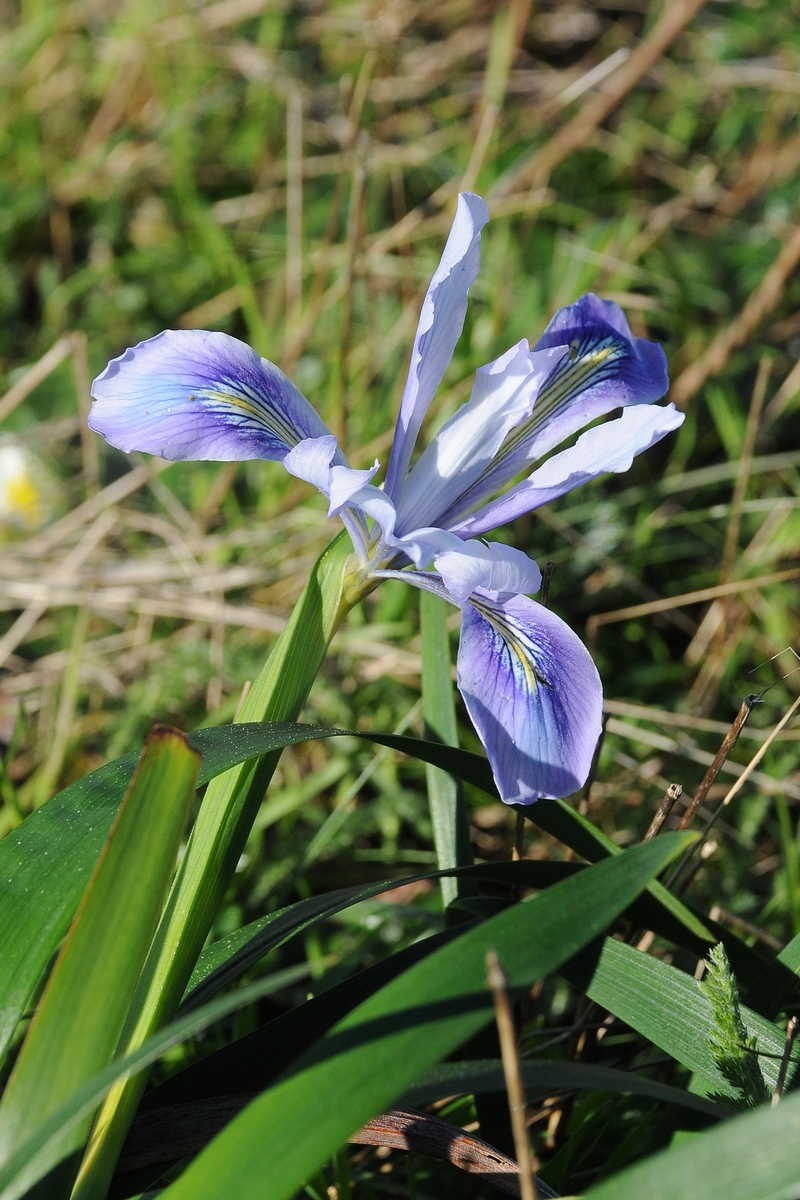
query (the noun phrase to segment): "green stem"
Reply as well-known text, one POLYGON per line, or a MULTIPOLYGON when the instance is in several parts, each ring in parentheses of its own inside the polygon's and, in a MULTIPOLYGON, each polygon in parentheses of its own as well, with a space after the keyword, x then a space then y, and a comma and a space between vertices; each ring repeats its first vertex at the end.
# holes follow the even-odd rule
MULTIPOLYGON (((420 617, 422 641, 422 690, 426 737, 456 747, 458 743, 456 715, 451 674, 451 658, 446 622, 448 608, 444 600, 423 590, 420 595, 420 617)), ((438 866, 442 869, 472 864, 472 855, 468 819, 462 785, 447 773, 429 765, 426 769, 429 800, 438 866)), ((443 901, 445 907, 464 891, 458 880, 446 878, 441 881, 443 901)))
MULTIPOLYGON (((173 1016, 242 852, 280 755, 278 750, 227 771, 209 784, 135 995, 120 1043, 120 1053, 130 1052, 173 1016)), ((350 541, 344 531, 323 551, 285 629, 241 708, 239 723, 296 720, 327 653, 329 642, 347 612, 370 588, 352 574, 350 541)), ((105 1197, 118 1155, 146 1083, 146 1075, 141 1074, 113 1088, 100 1111, 73 1195, 74 1200, 101 1200, 105 1197)))

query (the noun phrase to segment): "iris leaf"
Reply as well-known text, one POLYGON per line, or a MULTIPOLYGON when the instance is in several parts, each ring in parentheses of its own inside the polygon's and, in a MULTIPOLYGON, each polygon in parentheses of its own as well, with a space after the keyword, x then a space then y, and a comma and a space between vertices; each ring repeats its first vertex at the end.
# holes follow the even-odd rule
POLYGON ((517 994, 563 962, 576 946, 582 945, 627 906, 644 886, 687 843, 681 836, 669 834, 600 863, 493 917, 411 968, 360 1005, 294 1064, 292 1073, 251 1104, 206 1149, 167 1192, 168 1200, 208 1200, 235 1195, 243 1200, 264 1195, 264 1181, 268 1179, 270 1200, 287 1200, 354 1130, 412 1086, 424 1071, 451 1052, 492 1018, 492 1000, 485 983, 485 954, 494 948, 504 964, 512 991, 517 994))
MULTIPOLYGON (((117 1047, 131 999, 166 898, 197 777, 201 757, 178 731, 156 728, 150 736, 46 988, 15 1065, 0 1106, 0 1159, 7 1159, 27 1136, 32 1123, 50 1114, 83 1083, 111 1060, 117 1047)), ((70 1141, 52 1148, 56 1157, 80 1145, 82 1131, 78 1128, 70 1141)))

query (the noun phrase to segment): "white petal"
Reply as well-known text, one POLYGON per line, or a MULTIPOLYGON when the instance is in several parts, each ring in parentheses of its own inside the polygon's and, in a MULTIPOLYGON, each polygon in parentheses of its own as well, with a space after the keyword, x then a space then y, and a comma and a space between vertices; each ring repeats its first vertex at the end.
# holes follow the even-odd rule
POLYGON ((345 506, 352 503, 355 496, 362 488, 370 482, 379 469, 379 462, 376 458, 373 466, 368 469, 355 469, 338 465, 334 466, 330 472, 329 489, 328 494, 330 499, 329 516, 338 515, 345 506))
POLYGON ((338 450, 338 443, 334 434, 303 440, 288 453, 283 461, 283 465, 291 474, 308 482, 327 495, 329 491, 329 481, 331 464, 338 450))
POLYGON ((536 563, 520 550, 501 543, 485 543, 471 539, 435 558, 435 565, 453 599, 462 605, 477 588, 495 594, 528 594, 538 591, 541 584, 541 574, 536 563))
POLYGON ((463 327, 469 289, 478 272, 480 264, 479 233, 489 218, 489 211, 481 197, 471 193, 461 193, 458 198, 456 215, 441 259, 424 300, 416 334, 387 474, 386 492, 396 498, 407 470, 424 416, 449 364, 463 327))
POLYGON ((635 405, 624 409, 621 417, 586 431, 573 446, 552 456, 526 480, 454 527, 463 536, 475 536, 500 526, 551 501, 606 472, 624 472, 630 469, 633 459, 683 423, 684 416, 671 404, 665 406, 653 405, 635 405))
POLYGON ((509 432, 530 415, 540 385, 566 351, 566 346, 532 353, 525 338, 500 357, 477 371, 470 399, 445 424, 424 452, 406 479, 398 503, 398 529, 404 531, 425 524, 443 524, 442 516, 454 506, 464 507, 464 497, 489 467, 509 432))

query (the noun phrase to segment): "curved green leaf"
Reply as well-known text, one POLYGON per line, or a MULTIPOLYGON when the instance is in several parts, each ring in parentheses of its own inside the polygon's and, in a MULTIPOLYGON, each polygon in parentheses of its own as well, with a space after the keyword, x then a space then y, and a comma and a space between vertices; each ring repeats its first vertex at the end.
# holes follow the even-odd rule
POLYGON ((204 1200, 235 1195, 243 1200, 259 1197, 287 1200, 351 1133, 410 1087, 425 1069, 451 1052, 485 1024, 493 1012, 491 996, 485 984, 485 954, 493 948, 504 963, 512 992, 520 992, 564 960, 618 914, 687 842, 672 833, 604 861, 495 916, 402 974, 353 1011, 294 1065, 292 1074, 256 1100, 219 1135, 168 1191, 169 1200, 204 1200))
POLYGON ((800 1095, 791 1095, 773 1109, 765 1106, 752 1113, 739 1117, 614 1176, 588 1192, 585 1200, 672 1200, 689 1197, 693 1200, 788 1200, 798 1195, 800 1176, 800 1095))
MULTIPOLYGON (((713 1118, 724 1119, 736 1115, 736 1111, 697 1095, 634 1073, 583 1062, 563 1060, 524 1060, 520 1064, 522 1079, 526 1089, 543 1089, 549 1091, 587 1089, 637 1095, 688 1108, 713 1118)), ((400 1100, 398 1106, 416 1107, 459 1093, 503 1092, 506 1086, 502 1060, 465 1060, 440 1064, 425 1074, 400 1100)))

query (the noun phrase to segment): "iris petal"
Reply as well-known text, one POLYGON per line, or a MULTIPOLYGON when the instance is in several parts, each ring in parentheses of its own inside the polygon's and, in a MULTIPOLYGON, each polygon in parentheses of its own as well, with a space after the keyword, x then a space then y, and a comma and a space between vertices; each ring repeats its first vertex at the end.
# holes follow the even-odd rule
POLYGON ((659 345, 633 336, 621 308, 612 302, 602 300, 590 293, 558 312, 532 350, 536 353, 565 346, 565 351, 540 388, 531 414, 509 433, 491 465, 458 507, 452 508, 442 517, 451 525, 510 482, 517 475, 590 422, 620 407, 653 403, 664 395, 669 385, 664 352, 659 345))
POLYGON ((502 356, 477 371, 470 398, 442 427, 407 476, 398 501, 398 530, 402 531, 439 521, 443 514, 457 506, 459 501, 486 472, 509 432, 530 414, 540 385, 566 351, 566 347, 531 353, 525 338, 502 356))
POLYGON ((464 324, 469 289, 478 272, 480 264, 480 231, 489 219, 489 211, 481 197, 471 193, 460 193, 456 215, 440 262, 429 286, 422 308, 414 343, 408 377, 403 395, 387 473, 386 488, 388 496, 396 497, 409 465, 418 433, 427 410, 450 362, 464 324))
POLYGON ((486 543, 475 540, 469 540, 435 558, 435 566, 454 601, 461 604, 478 588, 494 593, 504 594, 534 593, 541 586, 541 573, 536 563, 523 552, 511 546, 496 542, 486 543))
POLYGON ((601 728, 602 688, 595 665, 577 635, 552 612, 522 595, 498 603, 482 596, 475 596, 464 606, 458 662, 458 684, 473 723, 485 747, 501 797, 507 803, 530 804, 540 798, 561 798, 577 790, 586 781, 601 728))
POLYGON ((578 438, 574 446, 552 456, 528 478, 473 515, 457 523, 454 528, 462 537, 473 537, 498 527, 557 498, 606 472, 622 473, 630 469, 634 457, 646 450, 683 423, 684 415, 676 410, 674 403, 664 406, 637 406, 625 409, 620 417, 588 430, 578 438))
POLYGON ((128 350, 110 362, 91 388, 94 399, 89 418, 89 426, 123 451, 142 450, 167 459, 202 459, 214 461, 235 461, 260 458, 283 460, 288 450, 305 439, 327 436, 330 431, 306 399, 275 365, 259 357, 248 345, 223 333, 200 331, 167 331, 128 350))

